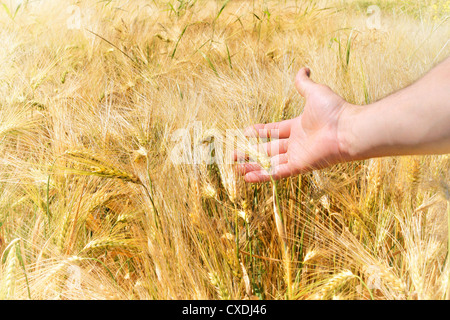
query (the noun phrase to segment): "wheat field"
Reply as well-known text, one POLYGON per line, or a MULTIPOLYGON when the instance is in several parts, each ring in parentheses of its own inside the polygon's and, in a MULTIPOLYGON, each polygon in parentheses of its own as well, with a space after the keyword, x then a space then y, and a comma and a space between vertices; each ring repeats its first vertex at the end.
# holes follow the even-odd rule
POLYGON ((448 261, 450 213, 450 155, 390 157, 342 164, 272 183, 248 184, 235 172, 233 164, 225 161, 172 161, 174 149, 180 139, 196 150, 216 150, 226 130, 238 131, 252 124, 278 121, 300 115, 305 102, 294 88, 294 76, 303 65, 312 69, 312 80, 326 84, 351 103, 366 105, 410 84, 450 54, 450 1, 348 1, 252 0, 79 1, 0 1, 0 299, 337 299, 450 299, 450 265, 448 261))

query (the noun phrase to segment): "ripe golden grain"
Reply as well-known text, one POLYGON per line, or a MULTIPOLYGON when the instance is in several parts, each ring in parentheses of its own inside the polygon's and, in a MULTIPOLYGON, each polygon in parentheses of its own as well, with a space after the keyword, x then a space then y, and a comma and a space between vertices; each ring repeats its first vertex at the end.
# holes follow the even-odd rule
POLYGON ((211 272, 209 274, 208 272, 208 277, 211 284, 215 289, 220 300, 229 300, 232 298, 231 297, 226 287, 223 283, 216 272, 211 272))
POLYGON ((319 295, 321 299, 325 299, 327 298, 329 294, 333 293, 333 291, 339 288, 339 286, 343 285, 344 284, 349 280, 355 277, 355 275, 349 270, 345 270, 341 272, 334 275, 329 279, 327 281, 322 287, 321 285, 321 290, 319 295))
POLYGON ((85 171, 81 170, 73 170, 74 173, 91 175, 95 175, 106 178, 115 178, 134 183, 138 184, 142 184, 141 180, 133 174, 125 171, 121 169, 115 167, 109 164, 103 160, 96 154, 83 151, 76 150, 74 151, 66 151, 65 154, 75 160, 79 163, 85 165, 86 169, 85 171))
POLYGON ((1 281, 2 285, 0 287, 0 293, 3 298, 1 299, 14 299, 14 294, 16 275, 16 271, 18 264, 17 258, 15 252, 15 247, 11 247, 6 258, 6 263, 5 261, 6 266, 5 271, 2 275, 3 281, 1 281))

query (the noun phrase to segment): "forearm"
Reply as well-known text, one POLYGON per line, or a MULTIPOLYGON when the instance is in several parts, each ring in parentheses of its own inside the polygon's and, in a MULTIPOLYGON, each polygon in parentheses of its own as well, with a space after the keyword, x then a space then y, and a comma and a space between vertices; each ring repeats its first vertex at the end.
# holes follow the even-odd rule
POLYGON ((415 83, 408 87, 379 101, 367 106, 348 105, 342 113, 338 131, 342 156, 346 160, 360 160, 375 157, 420 154, 437 154, 450 153, 450 58, 448 58, 415 83))

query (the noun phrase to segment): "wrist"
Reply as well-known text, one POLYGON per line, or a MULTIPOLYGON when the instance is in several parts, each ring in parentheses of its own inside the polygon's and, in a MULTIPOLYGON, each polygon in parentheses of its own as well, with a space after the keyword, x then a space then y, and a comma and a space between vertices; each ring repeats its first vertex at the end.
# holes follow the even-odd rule
POLYGON ((404 152, 396 141, 397 137, 392 134, 392 128, 399 128, 401 121, 399 120, 404 112, 393 114, 386 101, 380 99, 380 101, 364 106, 349 104, 347 103, 344 107, 338 122, 338 133, 339 149, 344 161, 353 161, 385 156, 404 152), (394 123, 391 119, 395 119, 394 123))
POLYGON ((358 124, 359 119, 363 110, 362 106, 351 104, 347 102, 343 106, 338 120, 337 135, 339 152, 343 162, 353 161, 361 159, 361 153, 358 147, 358 135, 355 129, 355 124, 358 124))

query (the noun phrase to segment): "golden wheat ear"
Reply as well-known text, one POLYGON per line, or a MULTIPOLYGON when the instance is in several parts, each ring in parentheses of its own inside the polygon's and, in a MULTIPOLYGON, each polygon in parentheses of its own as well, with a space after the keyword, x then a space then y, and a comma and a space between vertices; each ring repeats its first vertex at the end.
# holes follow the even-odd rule
POLYGON ((85 175, 92 175, 101 177, 106 178, 114 178, 129 182, 138 184, 142 184, 142 181, 134 174, 126 171, 117 167, 109 162, 105 160, 99 155, 95 153, 86 151, 74 150, 72 151, 70 150, 65 152, 65 156, 81 166, 82 169, 68 168, 66 169, 74 174, 85 175))

